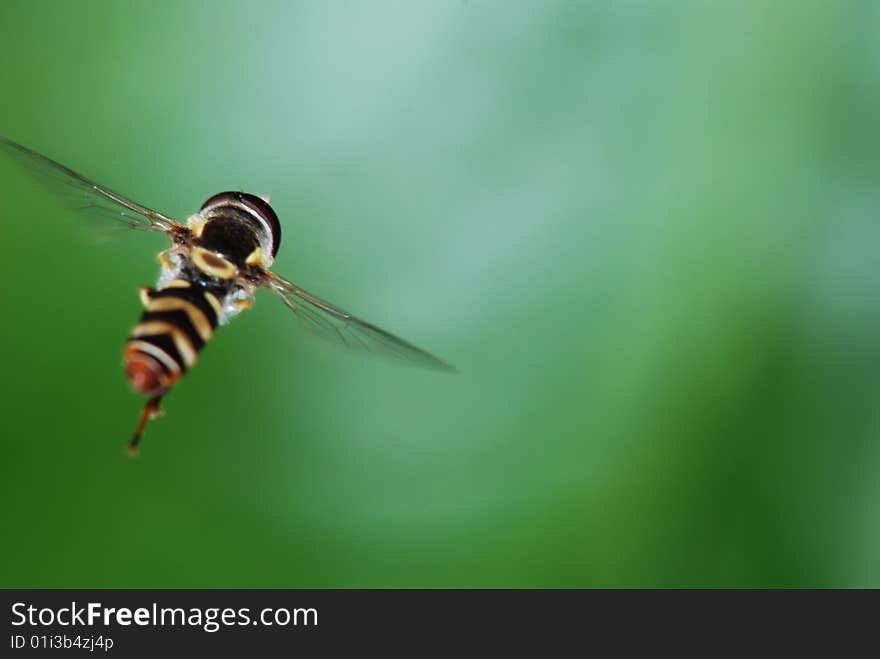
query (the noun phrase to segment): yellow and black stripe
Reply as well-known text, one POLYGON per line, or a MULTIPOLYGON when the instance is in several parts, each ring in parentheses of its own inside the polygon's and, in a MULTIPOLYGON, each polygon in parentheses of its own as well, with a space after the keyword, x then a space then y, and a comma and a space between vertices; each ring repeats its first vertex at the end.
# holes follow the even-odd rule
POLYGON ((221 309, 217 296, 205 289, 182 280, 174 280, 160 290, 140 289, 145 309, 139 321, 132 330, 125 347, 125 354, 130 357, 140 354, 150 358, 161 370, 162 380, 170 384, 194 365, 199 352, 211 337, 218 323, 221 309))

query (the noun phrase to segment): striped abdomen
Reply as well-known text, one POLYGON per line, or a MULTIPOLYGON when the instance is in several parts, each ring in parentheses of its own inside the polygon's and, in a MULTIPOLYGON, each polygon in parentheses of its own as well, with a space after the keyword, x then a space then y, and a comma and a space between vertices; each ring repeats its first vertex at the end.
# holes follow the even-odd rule
POLYGON ((199 351, 211 337, 217 325, 221 307, 217 298, 213 293, 182 280, 174 280, 161 290, 140 289, 145 309, 140 320, 134 328, 124 348, 125 370, 130 383, 134 389, 140 393, 152 396, 160 396, 168 390, 178 378, 194 365, 199 351))

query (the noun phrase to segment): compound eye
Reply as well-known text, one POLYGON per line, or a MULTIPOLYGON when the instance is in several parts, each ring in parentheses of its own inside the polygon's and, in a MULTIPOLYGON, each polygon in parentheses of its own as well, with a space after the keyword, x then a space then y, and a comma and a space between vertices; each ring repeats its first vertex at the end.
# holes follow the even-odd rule
POLYGON ((227 191, 216 194, 205 201, 201 208, 202 212, 214 212, 225 206, 232 207, 243 211, 251 217, 254 224, 261 233, 265 234, 266 242, 271 242, 271 251, 272 259, 276 255, 281 241, 281 226, 276 214, 269 204, 267 199, 253 194, 235 191, 227 191))
POLYGON ((216 205, 222 202, 228 203, 238 201, 239 199, 238 193, 231 191, 227 191, 216 194, 209 198, 202 204, 201 209, 203 210, 207 207, 216 205))
POLYGON ((257 214, 268 229, 272 243, 272 257, 276 257, 281 240, 281 228, 280 223, 276 214, 268 202, 268 199, 263 197, 246 193, 241 193, 241 198, 242 202, 249 206, 257 214))

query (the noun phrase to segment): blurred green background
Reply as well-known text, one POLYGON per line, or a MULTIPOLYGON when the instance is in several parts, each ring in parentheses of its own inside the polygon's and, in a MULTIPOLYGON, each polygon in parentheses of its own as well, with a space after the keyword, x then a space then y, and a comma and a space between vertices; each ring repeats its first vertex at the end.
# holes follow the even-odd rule
POLYGON ((276 271, 458 365, 458 377, 416 370, 346 353, 312 340, 270 294, 216 335, 195 368, 166 399, 167 415, 147 429, 141 460, 127 460, 123 450, 143 402, 128 390, 121 368, 121 344, 141 312, 135 286, 154 283, 163 236, 90 230, 89 221, 64 209, 8 158, 1 158, 0 487, 3 493, 0 585, 22 587, 331 587, 880 586, 880 258, 880 131, 880 8, 873 2, 511 2, 475 0, 234 3, 4 1, 0 6, 0 131, 150 206, 183 219, 213 193, 230 188, 270 194, 285 231, 276 271))

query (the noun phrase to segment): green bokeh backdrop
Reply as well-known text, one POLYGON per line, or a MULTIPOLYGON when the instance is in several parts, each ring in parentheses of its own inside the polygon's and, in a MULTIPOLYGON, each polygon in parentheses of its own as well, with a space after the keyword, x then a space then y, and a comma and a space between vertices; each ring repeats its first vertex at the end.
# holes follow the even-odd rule
POLYGON ((880 586, 880 258, 880 131, 880 8, 873 2, 510 2, 479 0, 236 3, 3 1, 0 5, 0 131, 148 204, 183 219, 216 191, 233 188, 271 194, 286 233, 275 269, 308 288, 430 349, 460 367, 458 377, 407 369, 315 343, 269 293, 215 337, 197 366, 166 400, 167 415, 149 428, 139 461, 122 451, 142 403, 126 386, 119 363, 122 341, 140 313, 135 286, 154 282, 162 236, 98 230, 51 198, 8 159, 0 158, 0 356, 1 585, 25 587, 323 587, 880 586))

